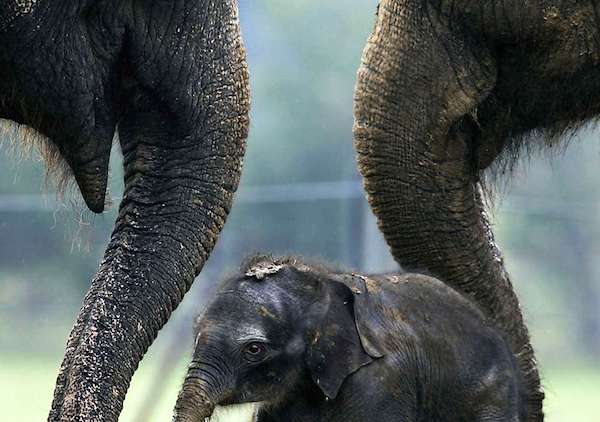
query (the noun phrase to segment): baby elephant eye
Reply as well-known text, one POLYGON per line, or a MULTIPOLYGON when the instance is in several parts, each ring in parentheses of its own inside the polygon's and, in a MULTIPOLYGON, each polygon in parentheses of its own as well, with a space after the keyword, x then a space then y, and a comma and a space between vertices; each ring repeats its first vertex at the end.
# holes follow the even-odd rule
POLYGON ((266 344, 256 342, 252 342, 245 346, 244 351, 244 357, 248 360, 254 362, 262 360, 267 354, 268 350, 266 344))

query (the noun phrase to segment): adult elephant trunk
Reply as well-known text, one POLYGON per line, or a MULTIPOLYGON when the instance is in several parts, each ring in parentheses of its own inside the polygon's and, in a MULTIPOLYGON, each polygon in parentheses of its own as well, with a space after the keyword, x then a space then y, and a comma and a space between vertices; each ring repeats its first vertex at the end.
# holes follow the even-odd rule
POLYGON ((58 378, 49 421, 117 421, 127 389, 139 362, 200 271, 215 243, 228 214, 239 179, 247 134, 249 105, 248 77, 235 0, 176 2, 137 3, 131 15, 126 15, 128 30, 123 49, 122 71, 129 76, 122 81, 122 111, 118 130, 125 166, 125 191, 113 233, 99 270, 86 297, 68 342, 66 352, 58 378))
POLYGON ((495 243, 481 198, 475 159, 477 140, 477 106, 487 98, 496 83, 496 65, 487 48, 461 32, 460 28, 446 23, 445 12, 420 1, 381 0, 376 25, 365 50, 359 71, 355 97, 355 136, 359 165, 370 203, 395 259, 404 267, 428 271, 471 298, 510 340, 527 382, 528 421, 543 420, 541 408, 543 396, 527 328, 524 324, 518 301, 504 266, 503 258, 495 243))

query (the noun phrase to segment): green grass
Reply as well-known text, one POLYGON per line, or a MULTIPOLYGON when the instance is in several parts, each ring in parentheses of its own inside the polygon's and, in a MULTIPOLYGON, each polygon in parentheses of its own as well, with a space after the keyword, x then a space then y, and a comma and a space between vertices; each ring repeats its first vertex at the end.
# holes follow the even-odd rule
MULTIPOLYGON (((39 422, 46 419, 51 400, 54 382, 60 362, 60 358, 54 359, 14 355, 0 356, 0 407, 3 421, 39 422)), ((597 422, 600 411, 600 369, 597 365, 586 367, 574 365, 567 365, 563 367, 547 368, 543 371, 547 397, 545 408, 547 422, 597 422)), ((142 420, 146 422, 170 421, 173 406, 185 369, 185 361, 178 364, 171 375, 159 377, 157 373, 156 360, 149 359, 144 361, 133 380, 120 421, 138 422, 140 411, 146 409, 150 414, 142 420), (152 407, 148 409, 146 400, 150 392, 156 393, 164 386, 164 393, 151 399, 152 407)), ((223 413, 218 418, 219 422, 248 422, 251 408, 246 407, 223 413)))

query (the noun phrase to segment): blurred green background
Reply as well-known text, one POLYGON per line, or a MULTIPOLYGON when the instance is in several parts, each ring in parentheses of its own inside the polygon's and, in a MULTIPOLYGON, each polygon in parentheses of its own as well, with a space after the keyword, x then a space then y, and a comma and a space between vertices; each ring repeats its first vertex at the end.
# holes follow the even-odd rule
MULTIPOLYGON (((252 125, 242 184, 230 219, 203 273, 152 348, 134 378, 121 421, 168 421, 191 349, 191 321, 210 297, 212 285, 227 271, 237 267, 244 255, 253 251, 293 252, 343 263, 363 271, 383 271, 395 268, 365 201, 355 163, 352 132, 352 100, 356 71, 365 42, 374 22, 376 0, 300 0, 292 2, 269 0, 240 1, 240 13, 251 73, 252 99, 252 125)), ((526 320, 531 330, 547 394, 546 413, 549 422, 567 421, 596 422, 600 413, 600 273, 600 151, 599 132, 590 127, 574 137, 565 153, 553 158, 541 153, 520 165, 513 179, 497 185, 494 203, 494 229, 522 303, 526 320)), ((116 215, 116 205, 101 217, 95 217, 83 210, 77 191, 57 203, 51 186, 43 196, 44 166, 33 152, 31 159, 23 160, 18 142, 12 142, 16 128, 8 122, 2 135, 3 146, 0 152, 0 393, 1 421, 45 421, 66 340, 90 281, 96 271, 116 215)), ((122 190, 119 150, 115 144, 112 162, 111 196, 118 200, 122 190)), ((244 410, 222 415, 219 420, 242 420, 244 410)))

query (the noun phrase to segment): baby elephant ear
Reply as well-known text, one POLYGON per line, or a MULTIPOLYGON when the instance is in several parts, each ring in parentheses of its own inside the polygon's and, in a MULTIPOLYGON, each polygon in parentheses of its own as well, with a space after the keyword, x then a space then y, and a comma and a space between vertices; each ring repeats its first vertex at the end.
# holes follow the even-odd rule
POLYGON ((363 366, 368 364, 374 360, 363 348, 357 328, 354 312, 354 298, 349 288, 340 283, 328 280, 320 282, 320 288, 322 295, 318 305, 321 309, 320 315, 313 328, 312 335, 309 341, 307 362, 314 381, 328 398, 332 399, 336 397, 343 381, 351 374, 363 366))

